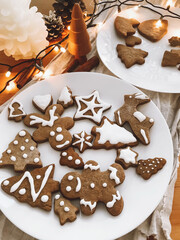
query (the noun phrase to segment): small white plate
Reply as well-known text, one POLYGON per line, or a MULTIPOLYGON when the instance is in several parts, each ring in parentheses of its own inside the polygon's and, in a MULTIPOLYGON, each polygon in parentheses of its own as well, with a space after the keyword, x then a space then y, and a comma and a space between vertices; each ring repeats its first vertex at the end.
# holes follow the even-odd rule
MULTIPOLYGON (((116 217, 111 216, 103 205, 99 203, 95 213, 88 217, 78 213, 76 222, 71 223, 67 223, 63 226, 59 225, 59 220, 53 210, 48 213, 40 209, 31 207, 27 204, 18 202, 15 198, 8 195, 0 189, 0 208, 10 221, 23 231, 38 239, 49 240, 69 239, 74 238, 81 240, 103 239, 114 239, 123 235, 131 231, 146 219, 156 207, 162 198, 171 176, 173 161, 173 150, 171 136, 167 125, 161 113, 152 101, 139 108, 144 114, 154 119, 155 123, 150 132, 151 143, 147 146, 140 144, 132 149, 139 153, 139 158, 144 159, 156 157, 163 157, 167 159, 167 163, 163 169, 146 181, 136 174, 135 169, 131 168, 125 171, 126 178, 123 184, 117 187, 124 199, 124 208, 121 214, 116 217)), ((32 98, 37 95, 51 93, 55 103, 60 93, 62 88, 66 85, 70 87, 74 95, 85 95, 89 94, 94 90, 98 90, 103 101, 112 104, 112 108, 104 113, 109 119, 113 120, 115 110, 123 104, 125 94, 132 94, 140 91, 126 82, 110 76, 96 73, 74 73, 68 74, 60 75, 38 83, 28 88, 17 96, 17 100, 22 102, 27 113, 38 112, 32 104, 32 98)), ((18 131, 24 128, 32 133, 34 129, 26 127, 22 122, 7 121, 8 111, 6 107, 0 116, 0 153, 6 150, 8 145, 14 138, 18 131)), ((53 163, 56 165, 54 179, 60 181, 64 174, 74 170, 64 166, 59 166, 60 153, 52 149, 47 142, 38 145, 44 166, 53 163)), ((87 150, 81 155, 85 162, 89 160, 94 160, 99 163, 102 171, 105 171, 114 161, 116 157, 116 149, 111 150, 87 150)), ((71 133, 78 133, 82 130, 86 130, 88 134, 94 124, 88 120, 76 121, 75 126, 71 129, 71 133)), ((14 175, 13 170, 2 168, 0 171, 0 183, 5 179, 14 175)), ((74 106, 65 110, 62 116, 73 116, 77 107, 74 106)), ((79 206, 79 201, 75 201, 75 205, 79 206)))
MULTIPOLYGON (((168 33, 159 41, 155 43, 148 40, 143 37, 136 31, 135 36, 141 37, 142 41, 141 45, 136 45, 135 48, 144 50, 148 52, 148 55, 145 59, 145 63, 142 65, 135 64, 135 65, 128 69, 125 66, 118 57, 116 49, 117 44, 125 44, 125 41, 116 34, 114 26, 114 20, 117 15, 128 18, 134 18, 141 22, 145 20, 154 19, 158 19, 159 16, 153 12, 149 10, 141 8, 137 10, 132 9, 125 10, 118 14, 113 15, 102 27, 102 28, 98 34, 97 41, 97 49, 100 57, 107 68, 114 74, 120 78, 138 87, 154 91, 172 93, 180 93, 180 71, 175 67, 162 67, 161 63, 165 50, 169 51, 174 48, 169 45, 168 39, 174 36, 180 36, 179 34, 180 28, 178 27, 180 24, 180 20, 176 19, 172 19, 168 18, 168 33)), ((180 13, 180 9, 175 11, 180 13)))

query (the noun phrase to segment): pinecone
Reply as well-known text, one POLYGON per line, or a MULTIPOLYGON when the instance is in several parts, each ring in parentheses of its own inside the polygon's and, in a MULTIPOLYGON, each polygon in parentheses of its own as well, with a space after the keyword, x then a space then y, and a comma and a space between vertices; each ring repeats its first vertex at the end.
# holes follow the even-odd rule
POLYGON ((59 16, 61 16, 63 22, 65 26, 66 26, 70 25, 71 19, 71 15, 73 7, 75 3, 79 3, 81 8, 84 14, 86 12, 86 8, 84 2, 81 0, 56 0, 56 3, 53 3, 54 10, 56 11, 56 15, 59 16))
POLYGON ((64 29, 64 25, 62 21, 61 17, 56 15, 55 11, 51 11, 50 9, 49 14, 49 16, 45 15, 44 16, 45 24, 47 28, 48 33, 47 40, 49 41, 59 38, 61 36, 64 29))

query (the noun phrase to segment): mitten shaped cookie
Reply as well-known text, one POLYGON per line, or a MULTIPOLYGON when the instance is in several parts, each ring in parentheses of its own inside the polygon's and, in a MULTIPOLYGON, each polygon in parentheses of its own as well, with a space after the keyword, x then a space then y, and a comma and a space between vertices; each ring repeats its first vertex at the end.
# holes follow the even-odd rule
POLYGON ((117 156, 115 162, 118 163, 125 169, 129 168, 130 166, 134 166, 134 167, 138 165, 137 156, 138 158, 138 153, 134 151, 133 150, 132 148, 128 147, 123 149, 118 149, 117 152, 117 156))
POLYGON ((58 194, 55 196, 54 205, 54 211, 59 217, 60 224, 63 225, 67 222, 72 222, 76 220, 76 215, 79 211, 79 209, 73 205, 71 203, 68 199, 61 197, 60 194, 58 194))
POLYGON ((100 167, 97 162, 93 161, 88 161, 85 165, 83 170, 81 174, 77 172, 71 172, 66 174, 63 178, 61 182, 60 187, 62 194, 69 199, 73 199, 80 198, 80 205, 82 213, 86 215, 90 215, 94 213, 96 209, 97 202, 103 202, 105 205, 107 210, 111 215, 116 216, 120 214, 123 208, 123 199, 120 194, 114 187, 124 182, 125 177, 123 168, 118 164, 115 163, 110 166, 106 172, 100 172, 100 167))
POLYGON ((42 210, 50 211, 52 206, 51 193, 55 192, 59 190, 59 182, 53 180, 54 169, 55 165, 50 165, 43 168, 33 170, 32 172, 27 171, 23 174, 19 176, 14 176, 5 180, 1 183, 1 188, 8 194, 15 197, 18 201, 27 203, 33 207, 38 207, 44 209, 42 210))
POLYGON ((95 139, 93 144, 93 148, 98 149, 103 148, 108 149, 124 147, 128 145, 129 146, 134 146, 138 144, 137 140, 136 139, 131 132, 127 131, 125 128, 121 127, 120 127, 115 123, 111 121, 106 117, 103 117, 102 121, 100 126, 94 126, 91 131, 94 136, 95 134, 95 139))
POLYGON ((126 122, 130 123, 131 128, 135 135, 142 143, 146 145, 150 143, 150 136, 149 132, 155 121, 151 118, 147 117, 139 111, 137 109, 138 106, 146 103, 150 102, 150 99, 145 95, 141 93, 134 93, 136 94, 129 95, 125 95, 124 98, 124 105, 117 110, 116 110, 114 114, 116 123, 121 126, 126 122))
POLYGON ((33 113, 26 116, 24 120, 25 125, 31 127, 35 127, 38 129, 34 131, 33 135, 33 139, 37 142, 39 143, 44 142, 49 140, 49 142, 52 147, 53 148, 57 150, 62 150, 68 148, 71 144, 72 140, 72 136, 68 130, 74 126, 74 122, 72 118, 68 117, 61 118, 60 116, 63 112, 63 107, 59 104, 56 104, 49 106, 44 115, 42 114, 33 113))
POLYGON ((10 143, 7 150, 2 153, 2 156, 0 160, 0 167, 13 166, 15 171, 25 171, 26 167, 29 166, 36 168, 37 167, 42 167, 42 163, 40 159, 40 154, 37 148, 37 143, 33 141, 33 140, 30 134, 25 130, 21 130, 16 136, 14 140, 10 143))
POLYGON ((67 166, 71 168, 78 169, 83 169, 84 165, 84 163, 82 159, 79 155, 80 154, 76 153, 72 147, 69 147, 69 148, 61 152, 60 163, 62 165, 67 166))
POLYGON ((74 103, 72 96, 72 92, 70 88, 66 86, 62 89, 62 90, 57 102, 57 103, 61 104, 64 108, 66 108, 73 105, 74 103))
POLYGON ((15 100, 11 102, 8 108, 9 112, 8 118, 9 120, 13 120, 17 122, 21 121, 26 115, 25 111, 24 111, 22 103, 16 100, 15 102, 15 100))
POLYGON ((82 131, 82 132, 78 134, 74 134, 73 137, 73 141, 72 145, 77 148, 78 148, 81 153, 82 153, 87 149, 92 148, 93 144, 92 143, 93 137, 92 135, 88 135, 85 131, 82 131))

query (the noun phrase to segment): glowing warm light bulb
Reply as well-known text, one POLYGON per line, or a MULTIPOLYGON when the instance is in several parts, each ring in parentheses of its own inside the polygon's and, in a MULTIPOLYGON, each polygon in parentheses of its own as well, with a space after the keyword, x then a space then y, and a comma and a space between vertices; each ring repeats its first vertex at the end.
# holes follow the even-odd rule
POLYGON ((35 75, 35 77, 40 78, 38 77, 42 77, 43 73, 41 70, 40 72, 35 75))
POLYGON ((70 26, 68 26, 67 29, 70 30, 70 26))
POLYGON ((67 50, 63 47, 60 48, 61 52, 65 53, 66 51, 67 50))
POLYGON ((138 10, 140 6, 138 5, 139 6, 135 6, 134 9, 136 12, 138 10))
POLYGON ((59 47, 57 46, 56 45, 54 49, 57 53, 59 51, 59 47))
POLYGON ((51 77, 52 71, 49 69, 48 69, 44 72, 43 77, 45 78, 49 77, 50 75, 51 77))
POLYGON ((10 77, 11 73, 11 71, 7 71, 5 75, 7 78, 10 77))
POLYGON ((159 20, 155 23, 156 28, 158 28, 162 26, 162 22, 163 21, 159 20))
POLYGON ((173 0, 168 0, 166 4, 167 8, 173 7, 174 5, 174 4, 173 0))
POLYGON ((14 81, 11 81, 6 88, 7 91, 11 91, 12 89, 16 87, 16 85, 14 81))

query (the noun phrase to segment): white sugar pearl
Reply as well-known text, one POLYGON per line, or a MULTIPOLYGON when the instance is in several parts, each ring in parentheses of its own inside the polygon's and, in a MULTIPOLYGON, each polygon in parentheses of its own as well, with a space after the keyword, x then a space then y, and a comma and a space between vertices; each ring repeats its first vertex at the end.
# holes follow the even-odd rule
POLYGON ((103 183, 103 185, 102 185, 104 188, 107 187, 107 183, 103 183))
POLYGON ((62 134, 58 134, 56 137, 56 141, 62 141, 64 137, 63 136, 62 134))
POLYGON ((23 154, 23 158, 25 159, 29 156, 27 154, 23 154))
POLYGON ((1 163, 4 161, 0 160, 0 164, 1 163))
POLYGON ((53 136, 51 137, 55 136, 55 132, 53 131, 51 131, 50 134, 50 136, 53 136))
POLYGON ((67 156, 67 152, 63 152, 62 155, 63 156, 67 156))
POLYGON ((21 146, 20 149, 22 151, 26 150, 25 149, 25 146, 21 146))
POLYGON ((9 181, 7 180, 6 179, 3 183, 4 187, 5 186, 9 185, 9 181))
POLYGON ((45 203, 46 202, 50 199, 49 198, 47 195, 43 195, 41 198, 41 201, 45 203))
POLYGON ((19 194, 22 195, 24 195, 26 193, 26 189, 24 188, 23 188, 19 190, 19 194))
POLYGON ((64 201, 60 201, 60 206, 64 206, 64 201))
POLYGON ((60 127, 59 127, 55 130, 59 133, 62 132, 62 128, 60 127))
POLYGON ((10 158, 12 161, 16 161, 16 157, 15 156, 11 156, 10 158))
POLYGON ((92 182, 90 185, 91 188, 94 188, 95 186, 94 182, 93 184, 92 182))
POLYGON ((8 148, 7 153, 10 154, 11 152, 10 148, 9 150, 8 148))
POLYGON ((14 143, 14 145, 18 145, 18 141, 16 140, 12 143, 14 143))
POLYGON ((60 194, 57 194, 55 197, 56 201, 57 200, 60 198, 60 194))
POLYGON ((78 159, 76 159, 75 162, 76 165, 78 165, 82 162, 78 159))
POLYGON ((67 192, 70 192, 71 191, 71 187, 69 186, 67 186, 66 189, 67 192))
POLYGON ((68 177, 68 181, 69 179, 71 181, 74 177, 71 175, 69 175, 68 177))
POLYGON ((33 146, 31 146, 30 149, 32 151, 36 148, 33 146))
POLYGON ((39 158, 35 158, 34 161, 36 163, 40 162, 39 161, 39 158))
POLYGON ((71 210, 67 207, 65 207, 64 210, 65 212, 69 212, 71 210))
POLYGON ((19 132, 19 136, 23 137, 24 136, 26 135, 26 132, 22 130, 22 131, 19 132))
POLYGON ((29 139, 25 139, 25 142, 28 143, 29 141, 29 139))
POLYGON ((68 156, 68 160, 72 161, 71 160, 74 158, 72 156, 68 156))
POLYGON ((38 181, 41 177, 41 175, 37 175, 36 178, 38 181))

